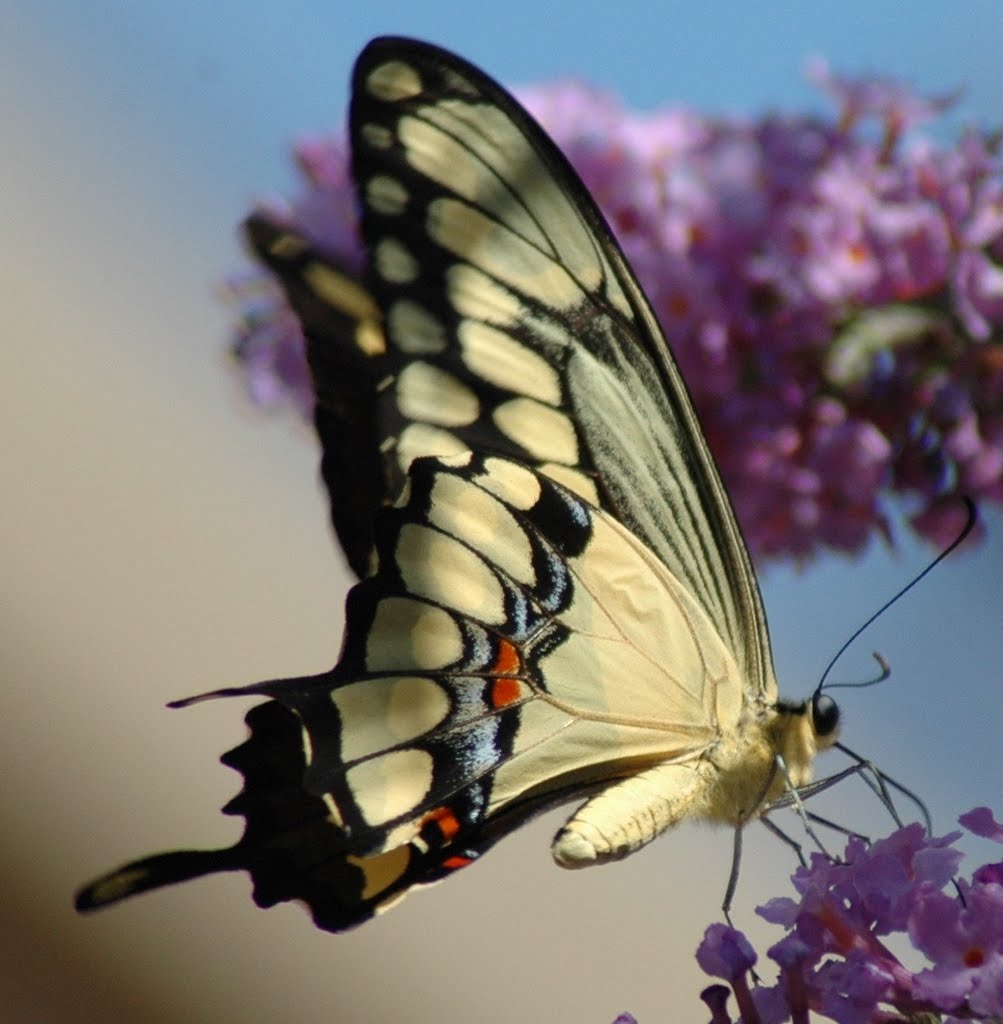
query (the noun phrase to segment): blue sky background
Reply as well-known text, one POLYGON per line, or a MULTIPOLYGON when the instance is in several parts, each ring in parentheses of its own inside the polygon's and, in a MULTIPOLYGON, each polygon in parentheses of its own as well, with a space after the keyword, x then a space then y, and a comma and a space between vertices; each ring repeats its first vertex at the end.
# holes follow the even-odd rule
MULTIPOLYGON (((0 804, 7 835, 1 851, 0 973, 18 1021, 333 1019, 339 1021, 569 1019, 604 1022, 628 1007, 642 1020, 704 1020, 691 953, 705 925, 715 918, 728 869, 729 836, 689 827, 617 867, 571 875, 552 867, 547 850, 553 816, 512 838, 477 867, 348 937, 315 933, 297 908, 256 912, 243 878, 208 880, 83 921, 71 915, 70 891, 86 877, 134 854, 191 843, 231 843, 237 824, 218 815, 237 779, 215 759, 242 738, 241 705, 223 702, 171 714, 165 701, 219 685, 323 669, 337 654, 345 576, 332 549, 311 436, 291 418, 249 411, 224 356, 230 316, 213 289, 243 258, 234 228, 254 200, 290 189, 289 141, 342 124, 351 61, 367 39, 386 32, 421 36, 457 50, 509 85, 576 75, 608 87, 640 110, 677 102, 710 113, 819 109, 823 101, 802 79, 805 57, 823 54, 838 70, 901 75, 929 93, 965 87, 959 106, 939 130, 947 140, 963 122, 1003 122, 1003 7, 997 3, 586 3, 427 4, 278 2, 2 4, 0 42, 0 224, 4 225, 0 424, 6 480, 0 518, 0 636, 5 682, 0 695, 0 804)), ((989 542, 943 566, 882 619, 842 665, 846 678, 868 673, 872 647, 892 661, 892 681, 845 697, 845 739, 925 795, 942 830, 968 806, 1000 800, 1003 522, 991 513, 989 542)), ((900 531, 898 549, 767 572, 763 583, 782 685, 789 696, 804 696, 835 649, 875 606, 922 568, 930 554, 900 531)), ((753 906, 784 888, 788 854, 754 830, 738 897, 738 921, 756 931, 753 906)), ((843 788, 827 808, 862 829, 884 826, 862 789, 843 788)))

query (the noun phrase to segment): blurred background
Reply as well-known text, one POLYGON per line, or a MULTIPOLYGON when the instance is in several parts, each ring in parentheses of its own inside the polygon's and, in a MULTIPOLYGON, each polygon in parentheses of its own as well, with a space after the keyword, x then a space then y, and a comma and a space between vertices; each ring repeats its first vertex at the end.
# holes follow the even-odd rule
MULTIPOLYGON (((608 1021, 627 1008, 644 1023, 705 1020, 692 951, 719 908, 730 861, 730 835, 690 826, 619 865, 586 873, 561 873, 549 860, 553 815, 521 831, 472 869, 353 933, 336 937, 315 930, 297 906, 257 911, 245 875, 213 878, 145 897, 89 919, 75 917, 70 900, 78 884, 132 856, 178 846, 231 844, 241 824, 217 813, 239 782, 216 758, 243 738, 242 703, 221 701, 171 713, 164 702, 208 688, 326 669, 338 653, 347 573, 329 535, 312 434, 293 417, 250 410, 225 354, 231 320, 214 287, 245 260, 234 228, 257 198, 291 191, 290 141, 342 124, 350 63, 368 38, 386 32, 418 35, 459 51, 511 86, 576 75, 615 91, 637 110, 677 102, 711 114, 822 108, 802 74, 805 57, 823 54, 838 71, 902 75, 927 94, 965 88, 945 138, 966 120, 1003 123, 1003 7, 991 0, 951 6, 931 2, 749 5, 508 0, 494 5, 288 2, 130 3, 0 2, 0 222, 2 226, 0 592, 0 984, 7 1020, 20 1022, 217 1021, 608 1021)), ((954 557, 880 620, 841 666, 844 679, 869 674, 875 647, 891 661, 895 675, 885 686, 844 694, 845 741, 924 794, 941 832, 966 808, 1001 800, 1003 521, 990 514, 988 543, 954 557)), ((897 549, 874 548, 860 561, 832 557, 803 571, 771 567, 762 580, 785 694, 806 696, 833 652, 866 615, 924 566, 930 554, 899 529, 897 549)), ((754 917, 754 906, 788 890, 789 854, 759 828, 750 830, 735 916, 764 949, 779 935, 754 917)), ((825 808, 859 828, 887 828, 864 786, 846 785, 825 808)), ((971 841, 979 864, 997 851, 971 841)))

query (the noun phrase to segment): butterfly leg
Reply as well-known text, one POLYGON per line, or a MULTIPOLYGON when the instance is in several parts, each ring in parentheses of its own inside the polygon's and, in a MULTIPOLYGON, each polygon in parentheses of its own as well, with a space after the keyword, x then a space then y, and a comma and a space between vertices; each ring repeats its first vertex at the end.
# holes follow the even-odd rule
POLYGON ((721 906, 722 912, 729 927, 734 927, 731 917, 730 912, 739 877, 743 842, 743 829, 740 825, 734 829, 732 864, 723 901, 721 906))
POLYGON ((867 844, 871 842, 869 836, 863 834, 840 823, 812 812, 808 811, 807 816, 814 823, 822 826, 847 838, 855 838, 860 840, 867 844))
POLYGON ((889 788, 896 790, 914 804, 921 814, 927 833, 932 834, 932 824, 928 809, 923 801, 911 790, 881 770, 870 761, 862 757, 838 741, 834 746, 856 762, 855 767, 857 772, 877 795, 898 826, 903 826, 890 795, 889 788))
POLYGON ((778 839, 793 850, 801 866, 807 866, 807 861, 804 855, 803 845, 783 830, 770 819, 767 814, 763 814, 760 819, 763 825, 778 839))
MULTIPOLYGON (((743 842, 743 827, 739 826, 734 829, 732 865, 723 902, 721 907, 724 918, 729 927, 735 928, 730 912, 739 877, 743 842)), ((755 985, 761 984, 761 979, 755 968, 751 967, 749 971, 751 979, 755 985)))
MULTIPOLYGON (((879 769, 876 765, 854 753, 841 743, 835 743, 835 747, 854 759, 856 763, 832 775, 796 789, 789 790, 771 802, 767 810, 774 810, 781 807, 794 806, 803 810, 803 801, 826 790, 850 777, 859 776, 876 795, 897 826, 901 828, 903 823, 892 798, 890 790, 895 789, 913 803, 920 812, 927 832, 932 835, 932 825, 928 810, 922 800, 912 791, 879 769)), ((815 815, 807 814, 803 815, 824 825, 831 824, 815 815)), ((835 830, 847 833, 846 829, 837 825, 835 830)))

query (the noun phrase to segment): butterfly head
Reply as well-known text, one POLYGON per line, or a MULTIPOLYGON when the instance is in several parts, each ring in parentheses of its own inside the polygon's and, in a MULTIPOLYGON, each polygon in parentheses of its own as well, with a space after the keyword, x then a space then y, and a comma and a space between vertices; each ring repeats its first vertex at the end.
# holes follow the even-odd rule
POLYGON ((840 712, 838 703, 827 695, 817 692, 810 699, 800 702, 781 701, 776 706, 776 717, 774 721, 774 749, 783 759, 796 786, 806 785, 812 778, 812 764, 816 755, 830 748, 836 743, 839 734, 840 712))

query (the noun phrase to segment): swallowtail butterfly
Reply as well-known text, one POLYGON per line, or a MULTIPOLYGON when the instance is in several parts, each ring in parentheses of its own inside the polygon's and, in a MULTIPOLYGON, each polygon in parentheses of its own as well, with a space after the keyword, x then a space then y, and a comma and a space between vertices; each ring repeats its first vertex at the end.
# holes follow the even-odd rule
POLYGON ((458 57, 424 43, 386 37, 367 45, 355 66, 350 118, 354 173, 369 264, 364 286, 299 235, 259 216, 248 223, 251 243, 280 278, 307 335, 323 461, 338 536, 361 581, 348 594, 345 638, 337 665, 320 675, 216 692, 269 697, 247 715, 250 737, 222 759, 244 776, 243 790, 223 810, 247 819, 243 836, 231 849, 164 853, 127 864, 82 890, 76 904, 85 911, 158 886, 218 871, 247 870, 258 906, 304 900, 318 926, 336 932, 360 924, 409 892, 465 867, 525 820, 560 802, 582 803, 553 840, 553 857, 566 868, 620 859, 686 818, 742 826, 810 778, 814 754, 836 741, 837 709, 827 696, 792 705, 779 700, 764 613, 748 552, 672 355, 636 280, 590 195, 554 144, 504 89, 458 57))

